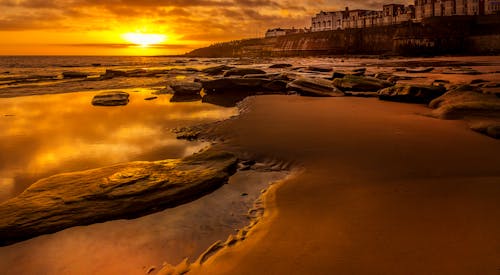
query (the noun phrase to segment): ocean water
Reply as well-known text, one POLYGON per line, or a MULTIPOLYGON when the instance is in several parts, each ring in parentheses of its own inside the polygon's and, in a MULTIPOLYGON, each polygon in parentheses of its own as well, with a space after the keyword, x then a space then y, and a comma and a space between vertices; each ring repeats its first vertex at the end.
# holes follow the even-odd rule
POLYGON ((54 174, 96 168, 123 162, 141 160, 156 160, 185 157, 209 145, 206 143, 177 140, 171 131, 173 128, 199 124, 225 119, 237 113, 236 109, 198 102, 170 102, 171 95, 152 95, 157 91, 164 88, 168 81, 194 77, 193 71, 182 73, 181 69, 187 66, 209 66, 213 61, 178 59, 163 57, 15 57, 0 56, 0 203, 17 195, 37 180, 54 174), (124 77, 100 81, 88 81, 80 79, 61 79, 60 72, 74 70, 100 74, 111 68, 126 70, 159 68, 177 68, 178 72, 155 77, 124 77), (130 93, 130 101, 127 106, 115 107, 98 107, 91 105, 92 98, 97 92, 118 90, 130 93), (54 78, 38 79, 38 75, 48 75, 54 78), (156 100, 144 100, 152 96, 157 96, 156 100), (1 79, 9 79, 2 85, 1 79), (34 81, 25 76, 33 76, 34 81))

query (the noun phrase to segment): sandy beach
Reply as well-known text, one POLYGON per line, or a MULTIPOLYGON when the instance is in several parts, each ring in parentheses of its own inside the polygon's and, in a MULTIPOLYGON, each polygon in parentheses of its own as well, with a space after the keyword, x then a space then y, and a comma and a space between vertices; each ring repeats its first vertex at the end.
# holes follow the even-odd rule
POLYGON ((287 161, 298 160, 302 171, 267 196, 265 216, 244 242, 221 251, 201 266, 194 267, 189 274, 498 274, 500 266, 500 184, 500 142, 470 131, 463 122, 437 120, 419 115, 428 111, 424 106, 379 101, 374 99, 333 98, 329 99, 265 96, 251 98, 244 103, 249 109, 238 118, 225 123, 216 130, 227 139, 227 146, 243 155, 270 156, 287 161))

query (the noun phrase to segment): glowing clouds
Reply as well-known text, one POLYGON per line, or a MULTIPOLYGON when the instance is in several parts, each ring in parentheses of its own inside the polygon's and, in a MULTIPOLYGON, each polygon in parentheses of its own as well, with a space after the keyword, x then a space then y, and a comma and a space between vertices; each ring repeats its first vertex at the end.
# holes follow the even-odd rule
POLYGON ((157 34, 133 33, 126 33, 121 36, 125 39, 125 40, 131 43, 142 46, 143 47, 147 47, 151 45, 154 45, 159 44, 167 40, 167 35, 157 34))

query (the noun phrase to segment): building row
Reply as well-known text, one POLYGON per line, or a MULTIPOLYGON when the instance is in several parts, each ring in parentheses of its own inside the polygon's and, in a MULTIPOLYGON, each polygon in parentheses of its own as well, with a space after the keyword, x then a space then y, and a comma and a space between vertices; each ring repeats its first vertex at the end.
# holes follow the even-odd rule
POLYGON ((383 5, 383 10, 366 10, 360 9, 350 10, 347 8, 343 11, 332 11, 328 12, 322 11, 314 16, 311 23, 311 31, 315 32, 319 31, 336 30, 355 28, 362 28, 398 24, 408 21, 420 21, 425 18, 437 16, 472 15, 500 14, 500 0, 415 0, 415 4, 407 6, 400 4, 391 4, 383 5))

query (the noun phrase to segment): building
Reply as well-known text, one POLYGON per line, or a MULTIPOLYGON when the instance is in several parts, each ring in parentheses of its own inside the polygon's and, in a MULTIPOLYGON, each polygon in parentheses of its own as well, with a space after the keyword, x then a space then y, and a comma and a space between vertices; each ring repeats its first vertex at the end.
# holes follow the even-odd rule
POLYGON ((436 16, 451 16, 460 15, 473 16, 477 15, 500 14, 500 0, 415 0, 415 17, 416 21, 420 21, 425 18, 436 16))
POLYGON ((495 14, 499 15, 500 13, 500 0, 487 0, 486 3, 486 14, 495 14))
POLYGON ((312 19, 311 25, 311 29, 313 32, 322 31, 342 29, 342 27, 344 16, 344 12, 340 11, 328 12, 321 11, 321 12, 315 15, 312 19))
POLYGON ((314 32, 358 28, 393 25, 411 21, 420 21, 426 18, 438 16, 469 16, 493 14, 500 14, 500 0, 415 0, 414 5, 390 4, 383 5, 382 10, 360 10, 362 9, 350 10, 347 8, 343 11, 332 11, 328 12, 322 11, 312 17, 310 30, 314 32))

